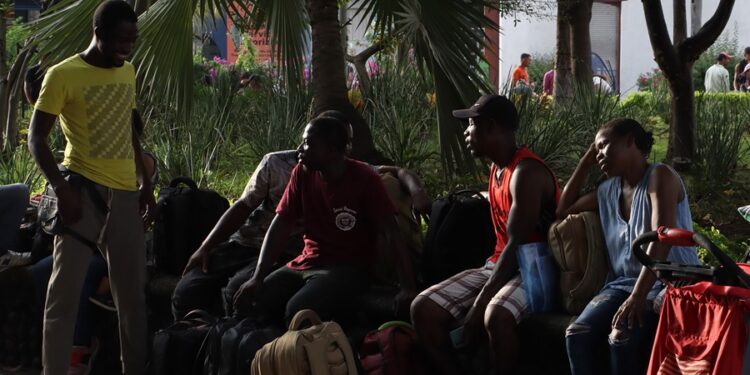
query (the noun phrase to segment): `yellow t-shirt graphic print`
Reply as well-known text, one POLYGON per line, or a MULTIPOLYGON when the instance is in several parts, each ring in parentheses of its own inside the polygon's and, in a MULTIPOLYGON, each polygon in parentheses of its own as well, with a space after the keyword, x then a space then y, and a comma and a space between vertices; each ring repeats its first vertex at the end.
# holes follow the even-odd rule
POLYGON ((132 111, 135 107, 135 72, 133 66, 128 63, 118 68, 100 68, 87 64, 78 54, 50 68, 46 74, 36 106, 37 110, 59 116, 62 130, 67 142, 63 164, 71 170, 101 185, 116 189, 132 191, 136 190, 136 178, 134 154, 132 143, 132 111))

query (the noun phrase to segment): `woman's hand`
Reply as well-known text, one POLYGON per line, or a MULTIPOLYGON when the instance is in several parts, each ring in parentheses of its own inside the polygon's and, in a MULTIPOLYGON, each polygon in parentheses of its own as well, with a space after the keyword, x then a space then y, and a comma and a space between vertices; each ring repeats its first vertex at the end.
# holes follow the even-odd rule
POLYGON ((646 296, 636 296, 631 294, 622 304, 614 315, 612 323, 612 329, 616 329, 625 330, 625 324, 627 321, 627 329, 633 329, 637 325, 642 327, 642 317, 647 305, 646 296))

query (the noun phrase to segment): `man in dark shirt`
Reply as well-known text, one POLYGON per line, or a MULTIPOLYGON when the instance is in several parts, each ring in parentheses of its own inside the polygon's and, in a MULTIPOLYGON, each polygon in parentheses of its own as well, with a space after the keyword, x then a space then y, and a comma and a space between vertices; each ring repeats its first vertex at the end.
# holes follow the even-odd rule
POLYGON ((288 184, 262 246, 259 262, 253 277, 242 286, 235 296, 235 308, 242 315, 253 315, 270 320, 283 316, 287 322, 301 309, 313 309, 325 320, 339 316, 350 297, 367 289, 378 240, 384 240, 396 252, 401 290, 397 299, 397 303, 409 303, 415 294, 416 288, 409 257, 401 241, 394 241, 398 232, 394 208, 377 173, 368 165, 345 157, 349 137, 345 124, 333 118, 322 117, 312 120, 305 129, 298 164, 293 170, 288 184), (283 251, 285 242, 298 220, 303 222, 304 248, 299 256, 271 274, 272 267, 283 251))

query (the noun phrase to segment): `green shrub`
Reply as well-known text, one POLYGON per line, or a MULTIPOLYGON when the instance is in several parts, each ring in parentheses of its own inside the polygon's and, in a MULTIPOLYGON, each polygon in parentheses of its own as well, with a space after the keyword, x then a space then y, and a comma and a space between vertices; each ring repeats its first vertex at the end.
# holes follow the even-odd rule
POLYGON ((530 83, 534 85, 534 92, 541 93, 543 88, 543 78, 545 73, 554 68, 555 62, 555 57, 554 53, 531 53, 532 61, 529 67, 527 68, 531 82, 530 83))
POLYGON ((366 97, 362 113, 369 124, 376 147, 398 166, 418 171, 422 165, 429 160, 438 158, 437 124, 436 111, 432 103, 431 96, 434 90, 430 84, 419 76, 414 68, 399 69, 387 60, 380 63, 380 74, 372 78, 369 93, 366 97))
MULTIPOLYGON (((746 242, 739 243, 729 239, 721 233, 718 229, 713 226, 705 228, 694 222, 694 232, 705 236, 724 253, 734 260, 740 260, 745 253, 745 249, 749 246, 746 242)), ((703 264, 714 266, 718 266, 718 262, 716 259, 707 249, 700 247, 697 248, 699 258, 703 264)))
POLYGON ((726 94, 705 94, 697 95, 696 100, 697 145, 696 154, 702 176, 709 182, 718 184, 728 181, 728 177, 733 176, 742 158, 748 151, 743 145, 743 136, 750 128, 746 110, 750 104, 750 96, 739 93, 728 93, 726 94))

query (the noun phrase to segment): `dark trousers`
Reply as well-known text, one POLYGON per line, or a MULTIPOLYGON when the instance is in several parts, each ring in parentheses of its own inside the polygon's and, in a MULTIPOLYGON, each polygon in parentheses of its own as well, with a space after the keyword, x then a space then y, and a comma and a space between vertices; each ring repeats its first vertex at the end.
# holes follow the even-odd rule
POLYGON ((254 273, 258 257, 258 250, 253 248, 243 246, 235 242, 229 241, 219 245, 209 254, 208 271, 204 273, 200 267, 194 268, 181 278, 174 291, 172 299, 172 309, 175 320, 181 320, 190 310, 201 309, 217 314, 221 314, 219 306, 223 306, 225 315, 233 315, 233 297, 235 293, 243 283, 251 278, 254 273))
POLYGON ((628 292, 612 289, 605 289, 590 302, 578 318, 567 330, 566 341, 572 375, 585 375, 601 373, 602 369, 598 368, 601 355, 609 355, 610 373, 614 375, 631 375, 644 374, 646 370, 658 319, 658 315, 652 311, 645 311, 642 316, 642 326, 636 326, 631 330, 627 330, 627 338, 616 340, 608 339, 610 332, 613 317, 620 306, 629 296, 628 292))
POLYGON ((360 268, 346 265, 338 265, 305 270, 294 270, 284 266, 268 275, 265 279, 261 288, 256 295, 252 304, 248 301, 238 301, 238 314, 245 316, 255 316, 270 323, 280 323, 280 318, 284 317, 284 324, 288 325, 291 320, 298 311, 305 309, 314 310, 324 320, 337 320, 348 312, 347 307, 351 307, 353 297, 364 292, 368 285, 368 273, 360 268))

